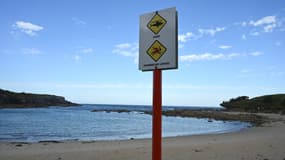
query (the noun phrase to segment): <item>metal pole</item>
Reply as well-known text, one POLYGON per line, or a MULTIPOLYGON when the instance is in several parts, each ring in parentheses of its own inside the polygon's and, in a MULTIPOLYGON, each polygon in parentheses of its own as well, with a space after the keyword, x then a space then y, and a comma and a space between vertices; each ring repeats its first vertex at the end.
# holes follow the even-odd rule
POLYGON ((152 132, 152 160, 161 160, 162 158, 162 143, 162 106, 161 108, 162 102, 162 75, 161 70, 157 69, 156 68, 153 72, 153 109, 152 132))

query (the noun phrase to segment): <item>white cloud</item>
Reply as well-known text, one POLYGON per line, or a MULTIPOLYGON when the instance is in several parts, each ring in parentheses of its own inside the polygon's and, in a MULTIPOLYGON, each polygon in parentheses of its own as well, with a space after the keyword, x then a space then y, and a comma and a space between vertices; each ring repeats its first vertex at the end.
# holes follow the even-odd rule
POLYGON ((245 21, 241 22, 235 22, 234 25, 236 26, 240 26, 245 27, 249 24, 245 21))
POLYGON ((242 53, 231 53, 227 54, 219 53, 208 53, 196 54, 192 54, 180 56, 180 60, 183 62, 203 61, 223 60, 230 60, 236 57, 243 56, 247 56, 247 55, 256 57, 257 56, 263 55, 263 53, 258 51, 254 51, 256 52, 245 53, 241 54, 242 53))
POLYGON ((22 48, 22 53, 28 55, 37 55, 42 54, 42 51, 38 50, 40 49, 32 48, 22 48))
MULTIPOLYGON (((211 36, 215 36, 216 34, 216 33, 224 31, 227 28, 225 27, 214 27, 216 28, 202 29, 198 29, 198 33, 196 34, 195 34, 192 32, 187 32, 183 34, 179 34, 178 37, 178 41, 182 43, 185 43, 190 40, 196 40, 203 37, 204 36, 210 35, 211 36)), ((184 45, 180 45, 179 43, 180 46, 178 47, 183 48, 184 45)))
POLYGON ((215 36, 216 33, 219 32, 223 31, 227 28, 223 27, 215 27, 217 28, 205 29, 199 29, 197 30, 201 33, 200 34, 204 35, 208 35, 215 36))
POLYGON ((35 33, 44 29, 44 27, 30 23, 31 22, 17 21, 16 21, 14 25, 13 23, 13 28, 18 30, 30 36, 34 36, 38 34, 37 33, 35 33))
POLYGON ((284 76, 285 75, 285 71, 284 73, 283 68, 279 68, 281 67, 279 66, 274 65, 272 66, 267 67, 267 71, 268 69, 267 73, 270 73, 270 76, 275 77, 284 76))
POLYGON ((181 61, 186 62, 198 61, 205 60, 210 60, 223 59, 224 57, 224 55, 220 53, 221 54, 213 54, 209 53, 206 53, 202 54, 192 54, 188 55, 180 56, 181 61))
POLYGON ((228 45, 220 45, 219 48, 222 49, 228 49, 233 47, 229 45, 228 45))
POLYGON ((129 43, 121 43, 123 44, 119 44, 115 46, 117 49, 127 49, 131 47, 132 45, 129 43))
POLYGON ((227 59, 230 59, 234 57, 240 56, 242 54, 236 53, 232 53, 227 55, 227 59))
POLYGON ((264 55, 262 54, 264 53, 257 51, 249 53, 249 55, 256 56, 264 55))
POLYGON ((278 72, 273 71, 272 73, 271 71, 271 76, 274 77, 280 77, 285 75, 285 72, 281 71, 276 71, 278 72))
POLYGON ((86 22, 78 18, 74 17, 73 16, 72 20, 75 24, 79 25, 83 25, 88 24, 86 22))
POLYGON ((227 60, 237 56, 239 56, 239 54, 237 53, 227 54, 217 53, 219 54, 208 53, 205 53, 201 54, 192 54, 181 56, 180 55, 180 60, 183 62, 201 61, 205 61, 206 59, 206 61, 217 60, 227 60))
POLYGON ((94 51, 94 49, 92 48, 79 48, 75 50, 71 56, 72 60, 74 60, 76 62, 82 62, 87 56, 92 54, 94 51))
POLYGON ((82 59, 81 58, 79 55, 73 55, 72 59, 73 57, 73 61, 74 59, 77 63, 78 62, 82 59))
POLYGON ((247 74, 253 72, 253 70, 251 69, 242 69, 241 72, 243 74, 247 74))
POLYGON ((282 42, 280 41, 276 41, 274 44, 277 46, 281 46, 282 44, 282 42))
POLYGON ((112 54, 113 53, 127 57, 132 57, 134 58, 134 62, 137 63, 138 63, 138 56, 139 52, 138 50, 139 48, 138 43, 121 43, 123 44, 118 44, 114 46, 116 47, 112 50, 112 54))
POLYGON ((256 21, 250 21, 249 24, 255 26, 259 26, 269 24, 276 23, 276 17, 274 16, 267 16, 265 17, 264 17, 256 21))
POLYGON ((257 26, 262 26, 265 33, 266 32, 272 32, 275 27, 276 29, 277 25, 277 21, 276 16, 267 16, 265 17, 264 17, 256 21, 251 20, 249 23, 251 26, 259 27, 257 26))
POLYGON ((273 30, 277 25, 274 23, 275 24, 271 24, 264 27, 264 31, 267 32, 272 32, 273 30))
POLYGON ((179 50, 180 49, 184 47, 184 44, 179 43, 178 46, 179 50))
POLYGON ((242 78, 254 77, 258 75, 254 72, 254 70, 246 68, 244 69, 242 69, 237 75, 237 77, 242 78))
POLYGON ((194 34, 192 32, 188 32, 185 34, 179 34, 178 37, 178 41, 183 42, 185 42, 189 40, 194 37, 194 34))
POLYGON ((256 32, 250 32, 250 35, 255 36, 259 36, 260 34, 261 33, 254 31, 256 32))
POLYGON ((242 37, 243 40, 247 40, 247 38, 245 34, 243 34, 242 37))
POLYGON ((79 52, 86 53, 92 53, 94 51, 93 48, 85 48, 83 49, 79 52))

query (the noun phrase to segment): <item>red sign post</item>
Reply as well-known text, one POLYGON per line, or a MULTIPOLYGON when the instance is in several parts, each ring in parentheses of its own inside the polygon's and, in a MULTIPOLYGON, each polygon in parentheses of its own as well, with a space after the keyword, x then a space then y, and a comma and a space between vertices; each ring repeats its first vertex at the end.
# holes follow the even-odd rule
POLYGON ((162 71, 158 69, 155 69, 153 72, 153 109, 152 132, 152 160, 161 160, 162 146, 162 142, 161 144, 162 138, 162 94, 162 71))
POLYGON ((152 132, 152 160, 162 160, 162 70, 174 69, 178 69, 178 45, 177 16, 177 12, 175 8, 170 8, 145 14, 140 16, 140 27, 139 60, 139 69, 143 71, 153 71, 153 109, 152 132))

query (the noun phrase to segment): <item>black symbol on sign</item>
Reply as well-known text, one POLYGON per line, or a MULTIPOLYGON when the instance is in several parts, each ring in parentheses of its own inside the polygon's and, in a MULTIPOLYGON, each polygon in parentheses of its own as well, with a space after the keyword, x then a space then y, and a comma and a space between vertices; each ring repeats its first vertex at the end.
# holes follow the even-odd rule
POLYGON ((162 50, 160 46, 158 47, 152 47, 151 55, 152 54, 153 55, 157 54, 161 54, 161 50, 162 50))
POLYGON ((150 24, 151 27, 157 27, 157 28, 163 24, 164 23, 158 20, 155 21, 150 24))

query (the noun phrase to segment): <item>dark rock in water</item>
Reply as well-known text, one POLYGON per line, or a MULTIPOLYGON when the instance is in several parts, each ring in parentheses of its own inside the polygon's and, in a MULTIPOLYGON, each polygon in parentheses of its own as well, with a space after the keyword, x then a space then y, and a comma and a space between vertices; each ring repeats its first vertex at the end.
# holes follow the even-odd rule
POLYGON ((191 149, 195 152, 202 152, 202 149, 191 149))
MULTIPOLYGON (((184 117, 203 118, 207 118, 208 122, 212 122, 215 120, 220 120, 224 122, 229 121, 237 121, 248 122, 255 126, 260 126, 265 123, 269 121, 269 119, 263 116, 258 115, 250 113, 241 113, 231 114, 230 112, 226 112, 213 110, 201 110, 181 109, 176 109, 172 110, 166 110, 162 111, 162 115, 166 116, 179 117, 184 117)), ((119 109, 95 109, 91 111, 94 112, 105 112, 110 113, 108 112, 126 113, 133 112, 129 110, 119 109)), ((152 115, 152 111, 138 111, 147 114, 152 115)))
MULTIPOLYGON (((260 126, 265 123, 269 121, 269 119, 263 116, 257 115, 256 114, 242 113, 231 114, 230 112, 216 111, 210 110, 206 111, 192 110, 182 109, 178 109, 180 110, 172 110, 162 111, 162 114, 165 116, 184 117, 204 118, 208 118, 210 120, 232 121, 237 121, 248 122, 255 126, 260 126)), ((145 114, 152 114, 152 112, 150 111, 146 111, 145 114)))
POLYGON ((64 97, 52 95, 42 94, 21 93, 18 93, 0 89, 0 108, 24 108, 39 107, 58 106, 78 106, 78 104, 73 103, 66 100, 65 99, 64 97))
POLYGON ((62 143, 60 141, 48 140, 46 141, 39 141, 39 143, 62 143))
POLYGON ((213 122, 213 120, 212 119, 208 119, 208 122, 213 122))
POLYGON ((24 145, 20 144, 17 144, 16 147, 22 147, 24 145))

